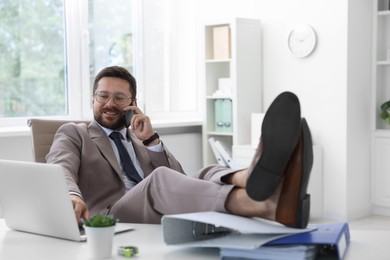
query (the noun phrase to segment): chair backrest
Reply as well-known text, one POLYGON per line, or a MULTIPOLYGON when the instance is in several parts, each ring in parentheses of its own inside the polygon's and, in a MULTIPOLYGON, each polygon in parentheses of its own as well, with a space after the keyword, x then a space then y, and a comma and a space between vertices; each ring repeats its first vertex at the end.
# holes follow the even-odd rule
POLYGON ((91 121, 83 120, 60 120, 44 119, 30 118, 27 123, 30 128, 32 143, 33 157, 36 162, 46 163, 45 157, 48 153, 52 144, 55 135, 59 127, 64 124, 70 122, 81 123, 85 123, 89 124, 91 121))

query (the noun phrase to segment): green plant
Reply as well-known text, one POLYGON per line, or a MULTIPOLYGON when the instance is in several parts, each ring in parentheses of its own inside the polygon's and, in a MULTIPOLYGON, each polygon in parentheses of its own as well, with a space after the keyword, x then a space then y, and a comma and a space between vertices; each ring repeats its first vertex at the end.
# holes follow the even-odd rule
POLYGON ((387 101, 383 103, 380 108, 381 108, 381 110, 380 117, 388 124, 390 124, 390 112, 389 114, 390 106, 390 101, 387 101))
POLYGON ((89 227, 105 227, 112 226, 116 224, 116 219, 111 215, 106 215, 96 214, 88 220, 84 221, 84 225, 88 226, 89 227))

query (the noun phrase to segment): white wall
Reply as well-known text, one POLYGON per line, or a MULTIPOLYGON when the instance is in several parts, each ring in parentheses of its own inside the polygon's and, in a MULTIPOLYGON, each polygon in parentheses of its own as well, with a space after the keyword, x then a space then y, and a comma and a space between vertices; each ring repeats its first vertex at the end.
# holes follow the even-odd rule
POLYGON ((0 159, 12 160, 31 161, 33 160, 32 153, 32 144, 30 136, 26 133, 21 133, 20 135, 10 136, 0 136, 0 159))
POLYGON ((297 94, 301 101, 302 115, 307 119, 312 131, 314 142, 323 147, 324 201, 324 216, 339 219, 351 219, 370 214, 371 208, 370 203, 369 174, 370 140, 369 136, 370 66, 369 58, 370 52, 370 39, 371 13, 370 0, 297 0, 293 1, 289 0, 270 1, 264 0, 200 0, 198 8, 200 25, 203 21, 236 16, 261 19, 263 34, 263 94, 264 110, 280 92, 288 90, 297 94), (287 40, 290 28, 299 23, 307 23, 315 29, 318 37, 318 42, 315 52, 306 59, 295 59, 288 51, 287 40))
POLYGON ((370 169, 371 131, 370 122, 372 122, 370 114, 372 110, 370 106, 371 96, 370 90, 371 80, 370 75, 367 71, 371 71, 371 27, 372 1, 368 0, 361 0, 357 1, 349 1, 348 38, 348 86, 347 93, 348 97, 347 110, 347 120, 348 124, 347 133, 347 179, 348 183, 347 198, 347 214, 350 219, 356 216, 367 215, 367 211, 371 212, 371 190, 370 192, 371 176, 370 169))

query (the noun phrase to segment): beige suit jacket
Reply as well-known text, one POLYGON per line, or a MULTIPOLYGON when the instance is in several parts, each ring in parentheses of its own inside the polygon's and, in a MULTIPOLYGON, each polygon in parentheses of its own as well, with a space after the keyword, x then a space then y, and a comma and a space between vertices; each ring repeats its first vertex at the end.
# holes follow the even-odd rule
MULTIPOLYGON (((125 185, 122 179, 121 170, 109 140, 105 133, 94 120, 90 125, 83 123, 69 123, 60 127, 55 136, 50 151, 46 157, 47 163, 61 164, 64 168, 68 187, 70 192, 75 192, 81 194, 89 209, 91 215, 98 213, 106 213, 111 206, 125 194, 125 185)), ((155 152, 148 150, 137 137, 129 130, 128 135, 133 144, 135 152, 146 178, 154 169, 160 166, 166 166, 182 173, 184 172, 180 164, 169 151, 164 147, 164 152, 155 152)))

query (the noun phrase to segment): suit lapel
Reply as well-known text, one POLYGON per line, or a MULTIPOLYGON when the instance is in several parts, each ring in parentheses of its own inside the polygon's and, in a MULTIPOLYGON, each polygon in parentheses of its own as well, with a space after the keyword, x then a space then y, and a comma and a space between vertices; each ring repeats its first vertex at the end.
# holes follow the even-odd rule
POLYGON ((128 130, 127 132, 127 136, 131 141, 137 158, 140 165, 145 176, 145 177, 150 174, 153 170, 152 165, 151 167, 149 156, 147 150, 140 140, 136 137, 132 131, 128 130))
POLYGON ((111 144, 106 134, 105 133, 95 121, 92 121, 88 128, 90 137, 100 151, 102 155, 112 167, 119 176, 120 178, 122 174, 119 163, 118 162, 112 149, 111 144))

